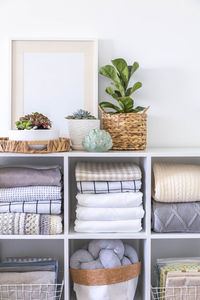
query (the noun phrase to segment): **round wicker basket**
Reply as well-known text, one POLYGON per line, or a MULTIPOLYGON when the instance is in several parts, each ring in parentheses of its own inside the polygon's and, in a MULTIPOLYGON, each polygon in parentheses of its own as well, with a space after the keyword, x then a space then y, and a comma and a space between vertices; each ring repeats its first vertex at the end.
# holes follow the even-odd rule
POLYGON ((103 129, 107 131, 111 135, 113 143, 112 150, 144 150, 146 147, 147 125, 147 116, 146 112, 149 107, 147 107, 143 113, 130 113, 108 114, 100 107, 102 113, 102 117, 103 129))

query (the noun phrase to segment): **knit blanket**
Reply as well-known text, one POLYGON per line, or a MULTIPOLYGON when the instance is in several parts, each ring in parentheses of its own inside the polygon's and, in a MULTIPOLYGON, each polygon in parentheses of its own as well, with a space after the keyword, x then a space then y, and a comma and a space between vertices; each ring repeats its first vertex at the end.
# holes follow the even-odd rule
POLYGON ((137 207, 141 205, 142 203, 142 199, 143 195, 142 192, 133 193, 131 192, 127 192, 125 193, 121 193, 101 194, 80 194, 80 193, 76 195, 76 198, 80 206, 88 207, 101 208, 126 208, 137 207))
POLYGON ((78 220, 87 221, 114 221, 127 220, 131 220, 140 219, 144 217, 144 211, 142 205, 138 207, 128 208, 100 208, 86 207, 77 205, 76 212, 76 217, 78 220))
POLYGON ((1 214, 0 215, 0 235, 36 235, 53 235, 62 233, 62 220, 61 216, 47 215, 36 214, 16 213, 3 213, 1 214))
POLYGON ((84 162, 78 162, 76 166, 75 171, 76 181, 115 181, 140 180, 142 177, 141 170, 139 166, 133 163, 106 163, 84 162))
POLYGON ((200 202, 180 203, 162 203, 153 201, 152 212, 152 227, 155 232, 193 232, 200 232, 200 202))
POLYGON ((88 232, 92 233, 105 232, 138 232, 142 230, 141 221, 141 219, 136 219, 134 220, 129 220, 109 221, 87 221, 75 220, 75 225, 74 230, 77 232, 88 232))
POLYGON ((159 163, 154 163, 153 168, 154 179, 153 196, 154 200, 162 202, 192 202, 200 200, 200 165, 179 164, 159 163))
POLYGON ((70 266, 72 269, 91 270, 97 269, 112 268, 121 266, 130 265, 138 262, 138 256, 136 250, 128 244, 124 243, 120 240, 114 239, 110 240, 108 239, 104 240, 98 239, 97 240, 93 240, 88 243, 84 248, 85 249, 80 249, 73 253, 70 259, 70 266))
POLYGON ((77 188, 79 193, 84 194, 96 194, 115 193, 120 193, 133 192, 138 193, 141 188, 142 183, 141 180, 130 180, 128 181, 77 181, 77 188))
POLYGON ((31 186, 61 186, 61 172, 59 167, 46 169, 39 169, 24 167, 2 167, 4 168, 0 168, 0 188, 10 188, 14 187, 31 186))
POLYGON ((28 201, 8 202, 0 202, 0 213, 26 213, 45 214, 60 214, 61 212, 62 201, 60 200, 50 200, 48 201, 28 201))
POLYGON ((20 202, 27 201, 25 202, 32 201, 46 201, 62 199, 62 196, 61 187, 57 186, 28 186, 30 187, 26 187, 6 188, 1 188, 0 191, 0 202, 20 202))

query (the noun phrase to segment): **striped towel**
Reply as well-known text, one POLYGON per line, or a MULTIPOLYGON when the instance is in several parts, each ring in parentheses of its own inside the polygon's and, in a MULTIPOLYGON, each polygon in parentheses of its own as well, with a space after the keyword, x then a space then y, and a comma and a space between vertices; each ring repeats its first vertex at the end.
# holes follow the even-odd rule
POLYGON ((96 194, 115 193, 120 193, 131 192, 138 193, 141 188, 141 184, 142 186, 141 180, 134 180, 130 181, 77 181, 77 188, 79 193, 84 194, 96 194))
POLYGON ((142 176, 140 167, 137 165, 133 163, 104 163, 84 162, 80 162, 76 164, 75 172, 76 180, 79 181, 119 181, 136 180, 140 180, 142 176))
POLYGON ((62 201, 60 200, 50 200, 48 201, 34 201, 28 202, 30 201, 10 202, 0 202, 0 213, 27 213, 46 214, 60 214, 61 212, 62 201))

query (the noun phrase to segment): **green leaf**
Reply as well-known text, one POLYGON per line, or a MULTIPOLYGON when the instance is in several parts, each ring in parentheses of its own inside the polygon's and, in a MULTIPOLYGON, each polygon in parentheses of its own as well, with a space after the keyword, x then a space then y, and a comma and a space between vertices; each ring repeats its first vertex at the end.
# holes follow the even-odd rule
POLYGON ((135 112, 135 113, 143 111, 145 108, 146 107, 137 106, 136 108, 131 111, 134 112, 135 112))
POLYGON ((122 102, 124 101, 118 100, 118 102, 122 109, 122 112, 125 112, 125 104, 122 102))
POLYGON ((128 76, 129 74, 127 62, 123 59, 121 58, 117 58, 119 59, 112 60, 112 63, 115 67, 119 73, 122 79, 125 84, 125 87, 128 80, 128 76))
POLYGON ((142 83, 140 82, 136 82, 131 89, 130 94, 129 96, 138 89, 142 87, 142 83))
POLYGON ((128 88, 126 91, 125 96, 130 96, 131 94, 131 89, 133 88, 128 88))
POLYGON ((99 105, 103 108, 111 108, 119 113, 121 112, 120 108, 117 106, 109 102, 101 102, 99 105))
POLYGON ((125 95, 125 91, 124 87, 121 83, 117 83, 115 82, 111 84, 114 85, 117 89, 118 87, 119 93, 120 91, 120 96, 124 97, 125 95))
POLYGON ((99 75, 100 74, 113 80, 114 82, 119 83, 120 83, 120 79, 115 68, 111 65, 108 65, 101 67, 99 71, 99 75))
POLYGON ((139 68, 139 63, 138 62, 134 62, 132 66, 128 66, 129 73, 128 78, 129 81, 135 71, 139 68))
POLYGON ((116 93, 112 87, 107 87, 106 90, 107 94, 111 95, 114 99, 117 99, 119 97, 117 93, 116 93))
POLYGON ((129 110, 133 109, 134 102, 132 98, 130 97, 121 97, 117 99, 118 101, 119 103, 119 101, 123 102, 124 108, 123 107, 124 111, 123 112, 125 113, 131 111, 129 110))

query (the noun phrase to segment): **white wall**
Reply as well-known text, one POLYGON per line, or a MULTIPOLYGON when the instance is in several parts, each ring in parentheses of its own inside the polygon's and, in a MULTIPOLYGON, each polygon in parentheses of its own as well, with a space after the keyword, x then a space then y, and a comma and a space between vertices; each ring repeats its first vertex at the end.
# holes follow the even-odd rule
MULTIPOLYGON (((162 146, 177 147, 181 146, 192 147, 200 146, 200 90, 199 86, 200 76, 200 0, 87 0, 0 0, 0 101, 1 105, 0 114, 0 136, 5 135, 9 126, 10 109, 9 104, 10 99, 9 90, 9 38, 18 38, 23 37, 34 38, 43 37, 47 38, 72 37, 93 37, 99 39, 99 66, 106 64, 113 58, 124 57, 130 63, 137 59, 141 67, 135 78, 143 82, 143 88, 135 94, 136 104, 147 106, 151 105, 148 115, 148 146, 162 146)), ((108 81, 101 77, 99 81, 99 100, 107 99, 104 89, 108 81)))

